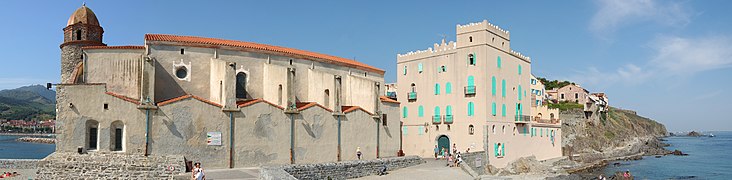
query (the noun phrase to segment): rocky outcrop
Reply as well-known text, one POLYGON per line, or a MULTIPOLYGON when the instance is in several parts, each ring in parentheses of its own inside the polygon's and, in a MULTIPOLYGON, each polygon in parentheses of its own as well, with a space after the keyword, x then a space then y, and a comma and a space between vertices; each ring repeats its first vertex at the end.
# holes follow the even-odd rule
POLYGON ((588 118, 585 118, 584 113, 580 110, 571 110, 559 112, 564 124, 562 127, 563 143, 562 141, 564 155, 576 161, 590 163, 613 158, 633 155, 641 153, 644 155, 664 155, 669 153, 670 151, 663 149, 667 145, 658 139, 667 135, 667 131, 664 125, 652 120, 638 115, 633 111, 625 110, 614 108, 610 108, 609 112, 605 114, 594 114, 588 118))
POLYGON ((701 137, 702 135, 701 133, 694 131, 692 131, 688 133, 687 136, 696 137, 701 137))
POLYGON ((48 138, 30 137, 22 137, 15 140, 21 142, 39 143, 50 144, 54 144, 56 143, 56 139, 54 138, 48 138))

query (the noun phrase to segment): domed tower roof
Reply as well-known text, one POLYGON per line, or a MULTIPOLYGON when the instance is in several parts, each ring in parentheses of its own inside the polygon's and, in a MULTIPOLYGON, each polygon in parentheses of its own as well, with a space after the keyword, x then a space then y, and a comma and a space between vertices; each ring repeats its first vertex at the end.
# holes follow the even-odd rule
POLYGON ((72 25, 77 23, 81 23, 85 24, 90 25, 100 26, 97 18, 93 11, 87 7, 84 5, 76 10, 70 17, 67 23, 67 26, 72 25))

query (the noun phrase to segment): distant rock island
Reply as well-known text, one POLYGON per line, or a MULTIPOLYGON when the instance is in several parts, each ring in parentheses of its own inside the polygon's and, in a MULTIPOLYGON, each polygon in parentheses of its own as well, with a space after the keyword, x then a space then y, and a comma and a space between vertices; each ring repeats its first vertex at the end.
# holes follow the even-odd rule
POLYGON ((694 131, 692 131, 688 133, 687 136, 698 137, 703 136, 701 133, 694 131))

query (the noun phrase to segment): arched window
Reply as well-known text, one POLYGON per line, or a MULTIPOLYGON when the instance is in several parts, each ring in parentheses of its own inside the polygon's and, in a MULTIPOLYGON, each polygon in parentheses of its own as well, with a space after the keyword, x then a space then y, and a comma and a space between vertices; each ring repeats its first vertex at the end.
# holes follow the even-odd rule
POLYGON ((75 40, 81 40, 82 38, 82 34, 81 30, 77 30, 75 36, 75 40))
POLYGON ((472 102, 468 102, 468 113, 467 111, 468 115, 469 116, 473 116, 474 114, 474 103, 472 102))
POLYGON ((449 82, 445 84, 445 94, 451 94, 452 88, 450 87, 452 87, 450 82, 449 82))
POLYGON ((248 94, 246 89, 247 87, 247 74, 243 72, 239 72, 236 76, 236 88, 235 86, 236 92, 236 98, 241 98, 245 99, 248 98, 248 94))
POLYGON ((518 65, 518 75, 521 75, 522 73, 522 66, 520 65, 518 65))
POLYGON ((469 65, 475 65, 476 63, 476 59, 474 53, 472 53, 468 55, 468 61, 469 65))
POLYGON ((502 104, 501 110, 502 112, 502 117, 506 117, 506 108, 505 104, 502 104))
POLYGON ((554 120, 555 119, 555 115, 552 113, 550 113, 550 120, 554 120))
POLYGON ((418 108, 418 117, 423 117, 424 115, 424 109, 422 105, 421 104, 418 108))
POLYGON ((501 88, 502 93, 502 97, 504 97, 505 99, 506 95, 506 81, 504 78, 501 83, 502 89, 501 88))
POLYGON ((441 84, 437 83, 435 85, 435 95, 439 95, 440 93, 440 85, 441 84))
POLYGON ((496 81, 496 77, 494 76, 493 75, 491 79, 492 91, 492 96, 495 96, 496 95, 497 85, 496 87, 497 82, 496 81))
POLYGON ((406 75, 407 73, 407 66, 404 66, 403 69, 403 75, 406 75))
POLYGON ((278 86, 278 101, 276 102, 280 103, 278 105, 282 106, 284 104, 283 99, 283 88, 281 84, 279 85, 278 86))
POLYGON ((421 73, 422 73, 423 69, 423 67, 422 63, 419 63, 418 66, 418 72, 421 73))
POLYGON ((442 71, 440 72, 446 72, 446 67, 445 66, 441 66, 440 70, 442 71))
POLYGON ((110 131, 110 140, 112 141, 110 149, 112 151, 124 151, 125 142, 125 138, 124 134, 125 130, 125 126, 123 122, 121 121, 115 121, 111 124, 110 131))
POLYGON ((411 85, 411 92, 416 92, 416 86, 413 82, 411 85))
POLYGON ((99 130, 99 125, 98 121, 92 120, 87 120, 86 125, 86 135, 85 139, 86 149, 91 150, 96 150, 98 149, 98 145, 99 137, 98 138, 99 130))
POLYGON ((492 109, 491 114, 494 116, 498 115, 497 114, 497 106, 495 102, 492 102, 492 109))
POLYGON ((497 58, 497 66, 500 70, 501 66, 502 62, 501 63, 501 58, 499 55, 497 58))
POLYGON ((447 107, 446 105, 446 114, 445 121, 449 123, 451 123, 453 119, 453 113, 452 108, 449 104, 447 107))
POLYGON ((502 126, 502 133, 505 134, 505 126, 506 125, 502 126))
POLYGON ((440 110, 439 106, 435 106, 434 110, 434 114, 433 112, 435 119, 436 119, 440 117, 440 110))
POLYGON ((472 36, 469 36, 469 42, 473 42, 473 40, 472 36))
POLYGON ((326 89, 324 92, 324 105, 328 108, 330 108, 330 94, 329 89, 326 89))
POLYGON ((474 127, 471 123, 471 125, 469 125, 468 129, 469 135, 474 135, 474 127))
POLYGON ((494 124, 492 127, 492 133, 495 134, 496 134, 496 127, 494 124))
POLYGON ((512 132, 514 136, 515 136, 517 132, 517 128, 515 127, 513 127, 513 131, 512 132))

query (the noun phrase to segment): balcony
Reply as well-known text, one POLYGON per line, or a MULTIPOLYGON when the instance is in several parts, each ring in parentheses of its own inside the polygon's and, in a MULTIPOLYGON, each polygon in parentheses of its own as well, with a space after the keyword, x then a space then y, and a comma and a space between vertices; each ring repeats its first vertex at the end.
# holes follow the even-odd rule
POLYGON ((537 117, 535 117, 534 120, 536 123, 551 124, 559 124, 559 119, 541 119, 537 117))
POLYGON ((515 117, 515 121, 518 123, 527 123, 531 121, 531 117, 530 116, 522 115, 516 115, 515 117))
POLYGON ((415 101, 417 98, 417 93, 415 92, 409 92, 408 95, 408 100, 411 101, 415 101))
POLYGON ((447 124, 451 124, 453 121, 453 115, 445 115, 444 123, 445 122, 447 124))
POLYGON ((439 115, 434 115, 433 118, 433 122, 434 124, 438 124, 441 123, 441 116, 439 115))
POLYGON ((476 93, 476 86, 466 86, 465 88, 464 86, 464 91, 465 95, 475 95, 476 93))

